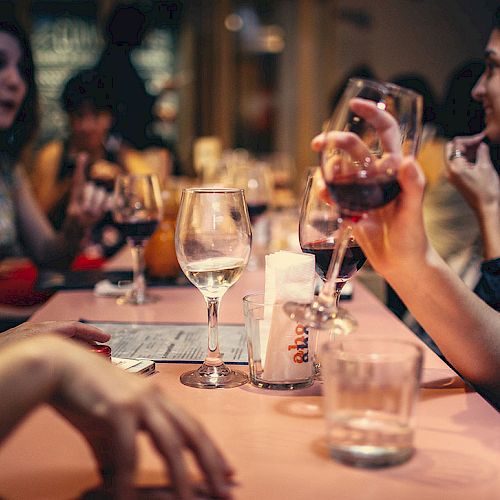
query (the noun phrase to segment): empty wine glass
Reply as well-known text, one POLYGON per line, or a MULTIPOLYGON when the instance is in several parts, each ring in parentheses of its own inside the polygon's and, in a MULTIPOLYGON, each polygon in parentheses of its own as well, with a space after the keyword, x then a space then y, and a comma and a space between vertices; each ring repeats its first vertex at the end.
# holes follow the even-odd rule
MULTIPOLYGON (((336 245, 338 241, 339 228, 341 223, 338 207, 332 200, 326 200, 322 195, 324 183, 320 167, 312 167, 309 171, 301 207, 299 219, 299 240, 302 252, 314 254, 316 271, 322 282, 326 282, 329 265, 336 245)), ((336 277, 334 295, 336 311, 335 326, 331 329, 332 334, 339 333, 348 334, 353 332, 357 326, 357 322, 347 310, 339 307, 339 303, 343 287, 363 265, 367 259, 352 235, 349 239, 344 258, 340 267, 339 275, 336 277)), ((319 371, 318 347, 319 335, 316 331, 316 339, 314 343, 314 354, 316 371, 319 371)))
POLYGON ((113 201, 113 217, 117 226, 126 237, 133 256, 133 281, 131 289, 122 297, 118 299, 118 304, 133 304, 138 305, 153 301, 156 297, 146 294, 146 283, 144 273, 144 242, 153 234, 162 214, 162 202, 160 185, 156 175, 148 175, 130 174, 118 176, 115 182, 113 201))
POLYGON ((201 388, 236 387, 247 382, 248 378, 245 373, 231 369, 223 363, 218 337, 218 314, 220 301, 225 292, 239 279, 248 262, 251 249, 251 228, 243 190, 235 188, 191 188, 183 190, 177 221, 175 241, 178 261, 187 278, 195 285, 204 296, 208 311, 208 351, 204 362, 199 368, 181 375, 181 382, 186 385, 201 388))
MULTIPOLYGON (((316 328, 330 328, 334 324, 337 312, 336 301, 336 284, 350 239, 353 224, 359 220, 366 212, 383 206, 391 201, 398 195, 400 189, 397 179, 397 174, 402 154, 417 154, 422 125, 422 97, 416 93, 393 84, 360 79, 351 79, 324 133, 325 146, 322 153, 321 163, 323 176, 330 195, 338 205, 342 220, 337 237, 338 242, 329 265, 324 285, 316 300, 310 304, 287 303, 284 308, 293 319, 316 328), (387 111, 395 118, 399 129, 400 140, 398 144, 391 143, 382 135, 377 134, 376 130, 362 114, 366 113, 367 101, 375 103, 376 107, 387 111), (336 141, 341 140, 334 132, 354 133, 362 141, 363 147, 358 147, 358 157, 352 158, 340 148, 336 141)), ((350 136, 343 135, 344 140, 350 136)))

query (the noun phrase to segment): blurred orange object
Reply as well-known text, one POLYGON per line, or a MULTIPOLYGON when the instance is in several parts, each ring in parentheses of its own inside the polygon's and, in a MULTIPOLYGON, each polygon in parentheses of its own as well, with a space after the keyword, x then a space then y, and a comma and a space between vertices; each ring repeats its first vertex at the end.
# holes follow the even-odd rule
POLYGON ((177 260, 175 248, 175 232, 178 203, 177 194, 175 189, 166 189, 162 194, 164 205, 164 210, 163 219, 159 224, 156 230, 146 244, 144 254, 146 270, 149 276, 156 278, 166 278, 177 277, 180 272, 180 267, 177 260))

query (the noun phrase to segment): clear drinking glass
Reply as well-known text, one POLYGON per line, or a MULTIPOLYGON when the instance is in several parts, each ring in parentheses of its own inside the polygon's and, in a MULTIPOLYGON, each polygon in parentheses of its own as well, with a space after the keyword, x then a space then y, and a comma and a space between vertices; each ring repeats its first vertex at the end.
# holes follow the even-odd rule
POLYGON ((252 236, 247 206, 242 189, 230 188, 192 188, 183 190, 177 221, 175 241, 178 261, 187 278, 195 285, 204 296, 208 311, 208 351, 204 362, 198 369, 181 374, 181 382, 186 385, 201 388, 234 387, 247 383, 248 378, 245 373, 231 369, 223 363, 219 347, 218 332, 218 316, 220 300, 226 291, 239 279, 249 260, 252 236))
POLYGON ((423 352, 421 347, 409 341, 373 336, 351 336, 323 346, 324 411, 327 427, 327 439, 332 457, 346 464, 364 467, 382 467, 401 463, 410 458, 414 451, 415 410, 422 368, 423 352))
POLYGON ((306 325, 328 329, 334 324, 337 313, 336 298, 336 284, 351 237, 352 226, 368 211, 382 207, 394 199, 400 192, 397 176, 401 155, 411 154, 416 155, 422 130, 422 97, 416 93, 393 84, 360 79, 351 79, 330 121, 324 131, 326 146, 322 153, 321 163, 323 175, 330 196, 338 205, 342 222, 338 230, 337 240, 324 285, 317 299, 311 304, 286 303, 284 308, 294 319, 306 325), (399 144, 385 143, 384 140, 368 122, 352 110, 353 98, 375 102, 378 108, 388 111, 398 122, 400 139, 399 144), (352 158, 335 145, 332 137, 334 132, 347 132, 356 134, 363 144, 362 152, 358 147, 359 158, 352 158))
POLYGON ((162 216, 162 199, 159 181, 156 175, 128 174, 130 175, 120 175, 115 182, 113 201, 113 217, 117 226, 126 237, 133 256, 133 279, 132 288, 122 297, 118 299, 118 304, 132 304, 139 305, 156 300, 155 297, 146 293, 146 283, 144 273, 144 248, 145 242, 153 233, 162 216))

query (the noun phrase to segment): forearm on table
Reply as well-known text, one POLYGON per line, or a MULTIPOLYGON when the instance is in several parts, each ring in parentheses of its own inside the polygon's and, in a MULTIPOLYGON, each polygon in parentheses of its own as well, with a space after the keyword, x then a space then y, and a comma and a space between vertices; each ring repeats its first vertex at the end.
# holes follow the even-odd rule
POLYGON ((50 347, 52 340, 47 336, 46 338, 34 339, 15 343, 0 350, 0 397, 2 404, 0 423, 0 441, 2 441, 6 436, 23 418, 27 414, 42 402, 47 401, 56 390, 58 378, 58 369, 56 361, 56 355, 50 347))
POLYGON ((500 315, 472 293, 460 279, 431 248, 422 261, 407 265, 387 278, 416 319, 433 339, 451 364, 467 379, 473 383, 489 386, 497 378, 500 371, 500 315))

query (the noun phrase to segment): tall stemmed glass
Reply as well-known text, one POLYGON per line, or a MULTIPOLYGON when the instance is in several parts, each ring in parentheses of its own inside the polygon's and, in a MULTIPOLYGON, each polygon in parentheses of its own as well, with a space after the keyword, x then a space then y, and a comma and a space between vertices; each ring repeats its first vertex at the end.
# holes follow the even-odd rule
POLYGON ((272 172, 269 164, 265 162, 249 160, 246 164, 237 169, 233 169, 233 179, 234 185, 244 189, 245 198, 247 203, 253 234, 252 254, 248 265, 249 269, 254 270, 261 266, 264 260, 264 256, 267 252, 270 237, 269 232, 269 223, 262 217, 266 214, 272 199, 272 191, 273 187, 272 172))
POLYGON ((239 278, 248 262, 251 249, 251 229, 247 207, 242 189, 230 188, 191 188, 183 190, 177 221, 175 241, 177 258, 183 271, 188 278, 203 294, 208 308, 208 350, 204 363, 196 370, 187 372, 181 375, 181 382, 186 385, 201 388, 234 387, 244 384, 249 380, 244 372, 232 370, 223 363, 219 347, 218 332, 218 316, 220 300, 224 294, 239 278))
MULTIPOLYGON (((315 260, 316 272, 322 281, 325 282, 329 266, 337 240, 341 221, 337 204, 323 197, 324 183, 320 167, 313 167, 309 170, 301 207, 299 219, 299 242, 303 252, 314 254, 315 260)), ((334 298, 337 311, 335 324, 331 331, 330 335, 338 333, 348 334, 354 331, 357 326, 357 322, 347 310, 339 307, 340 298, 343 287, 362 266, 366 260, 366 256, 351 235, 335 284, 334 298)), ((315 370, 319 375, 320 363, 318 356, 320 336, 319 332, 315 332, 316 336, 313 345, 315 370)))
POLYGON ((144 273, 144 248, 145 242, 154 232, 162 214, 162 202, 160 184, 156 175, 129 174, 118 176, 115 182, 113 201, 113 217, 117 226, 126 237, 133 256, 133 279, 132 288, 122 297, 118 299, 118 304, 132 304, 139 305, 154 301, 156 297, 146 294, 146 283, 144 273))
POLYGON ((324 179, 331 197, 338 205, 342 221, 337 236, 334 252, 330 262, 323 288, 315 301, 310 304, 287 303, 284 308, 292 318, 315 328, 329 329, 334 325, 337 314, 336 296, 337 280, 351 237, 352 226, 368 211, 384 206, 395 198, 400 190, 397 180, 398 161, 385 161, 385 150, 398 149, 398 154, 417 154, 422 126, 422 97, 416 93, 393 84, 360 79, 351 79, 336 110, 324 132, 325 146, 322 153, 321 164, 324 179), (355 97, 357 101, 366 100, 374 102, 377 108, 386 110, 396 119, 400 134, 400 143, 396 145, 387 143, 383 137, 379 137, 374 128, 367 120, 354 112, 356 106, 355 97), (332 138, 330 133, 337 131, 355 133, 364 145, 357 158, 350 158, 332 138))

